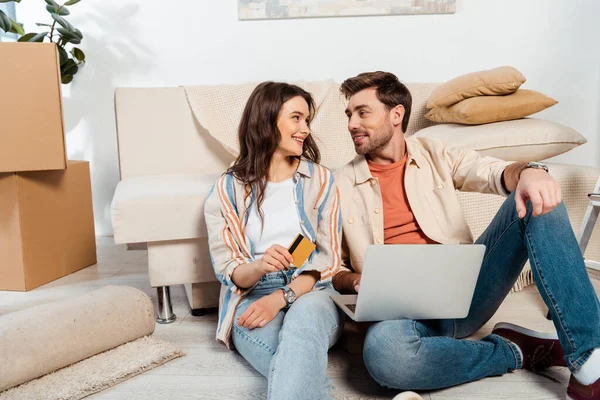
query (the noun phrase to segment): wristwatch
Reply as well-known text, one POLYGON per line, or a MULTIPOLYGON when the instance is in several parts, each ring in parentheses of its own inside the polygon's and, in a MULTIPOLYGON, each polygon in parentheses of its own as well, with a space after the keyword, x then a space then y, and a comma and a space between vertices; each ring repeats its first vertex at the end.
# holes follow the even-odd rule
POLYGON ((288 308, 294 303, 297 297, 295 292, 287 285, 283 287, 283 291, 284 299, 288 308))
POLYGON ((527 168, 542 169, 547 172, 549 171, 548 167, 547 165, 543 163, 530 161, 530 162, 527 163, 527 168))

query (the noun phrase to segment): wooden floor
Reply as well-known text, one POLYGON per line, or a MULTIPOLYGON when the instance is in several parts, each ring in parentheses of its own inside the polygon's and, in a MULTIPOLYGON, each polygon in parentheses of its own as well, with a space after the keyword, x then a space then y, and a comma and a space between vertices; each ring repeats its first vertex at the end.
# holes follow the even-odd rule
MULTIPOLYGON (((252 369, 241 357, 215 341, 216 313, 201 317, 192 317, 183 288, 177 286, 170 289, 177 319, 173 324, 156 326, 155 336, 175 344, 185 351, 187 355, 122 383, 110 389, 90 397, 95 400, 138 399, 265 399, 266 380, 252 369)), ((110 284, 127 285, 141 289, 156 300, 155 290, 149 287, 147 271, 147 253, 143 251, 126 251, 124 247, 112 245, 112 238, 102 237, 98 239, 98 264, 26 293, 0 291, 0 315, 58 299, 66 298, 110 284)), ((423 399, 458 399, 467 400, 494 399, 563 399, 569 377, 568 371, 564 368, 552 368, 550 373, 560 384, 526 371, 520 371, 440 391, 422 393, 423 399)), ((398 393, 381 389, 370 379, 360 356, 351 355, 341 348, 334 347, 331 351, 328 373, 334 383, 334 397, 340 399, 390 399, 398 393)), ((509 321, 537 330, 550 332, 554 329, 551 323, 544 319, 545 307, 535 287, 530 287, 522 292, 510 295, 495 316, 476 336, 481 337, 489 333, 496 322, 509 321)), ((600 293, 600 282, 594 279, 595 291, 600 293)))

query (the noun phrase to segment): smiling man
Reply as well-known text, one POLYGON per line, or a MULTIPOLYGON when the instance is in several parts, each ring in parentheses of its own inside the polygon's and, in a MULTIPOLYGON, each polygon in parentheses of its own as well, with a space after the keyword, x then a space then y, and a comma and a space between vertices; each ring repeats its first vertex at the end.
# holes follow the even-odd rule
POLYGON ((358 156, 336 173, 336 181, 340 190, 343 217, 343 268, 334 278, 334 287, 341 292, 358 292, 366 247, 373 244, 473 244, 471 233, 461 210, 455 189, 508 196, 491 223, 476 243, 486 245, 486 252, 468 316, 464 319, 448 320, 399 320, 378 322, 368 329, 364 346, 364 361, 372 377, 383 386, 405 390, 432 390, 451 386, 523 368, 537 370, 551 366, 568 366, 572 373, 567 395, 572 399, 600 399, 600 305, 590 281, 561 197, 559 184, 547 173, 547 166, 539 163, 512 163, 480 155, 474 151, 447 146, 438 140, 404 136, 409 122, 412 100, 409 90, 391 73, 371 72, 348 79, 341 85, 341 91, 349 101, 347 106, 348 128, 358 156), (496 325, 492 334, 479 341, 464 341, 487 322, 500 306, 519 275, 528 258, 531 264, 538 289, 549 308, 558 335, 537 333, 511 324, 496 325))

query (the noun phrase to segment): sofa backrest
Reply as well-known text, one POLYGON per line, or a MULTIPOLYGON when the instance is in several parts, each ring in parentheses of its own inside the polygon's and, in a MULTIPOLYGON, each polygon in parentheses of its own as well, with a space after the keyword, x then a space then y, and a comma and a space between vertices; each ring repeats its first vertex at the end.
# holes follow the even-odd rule
POLYGON ((115 109, 121 179, 147 175, 190 173, 209 173, 225 171, 234 159, 194 118, 182 87, 172 88, 117 88, 115 92, 115 109))
MULTIPOLYGON (((183 88, 117 88, 115 92, 115 108, 121 179, 145 175, 188 173, 209 173, 225 171, 235 157, 226 151, 224 147, 199 124, 192 112, 183 88)), ((317 141, 320 145, 324 165, 333 169, 338 167, 355 157, 354 149, 346 128, 347 119, 343 112, 346 100, 341 99, 336 85, 334 91, 319 110, 319 119, 327 121, 323 127, 322 132, 317 133, 317 141)), ((409 136, 433 123, 424 118, 426 111, 425 105, 430 94, 438 84, 432 83, 406 83, 413 97, 412 116, 405 136, 409 136)), ((231 126, 233 135, 238 126, 231 126)))

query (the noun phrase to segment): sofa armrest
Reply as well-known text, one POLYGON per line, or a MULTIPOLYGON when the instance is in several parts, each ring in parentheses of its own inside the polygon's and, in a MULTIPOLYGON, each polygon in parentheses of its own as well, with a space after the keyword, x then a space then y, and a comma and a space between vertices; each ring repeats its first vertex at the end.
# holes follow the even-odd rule
MULTIPOLYGON (((587 195, 592 192, 600 175, 600 169, 592 167, 570 165, 566 164, 548 164, 550 170, 550 174, 560 183, 563 200, 566 206, 569 216, 570 222, 577 237, 579 233, 583 218, 589 203, 589 199, 587 195)), ((600 260, 600 223, 596 225, 585 252, 584 257, 591 260, 600 260)))
MULTIPOLYGON (((583 218, 589 202, 587 194, 593 190, 600 174, 600 168, 562 164, 548 164, 550 173, 560 184, 564 203, 567 209, 572 228, 577 237, 583 218)), ((465 217, 475 239, 479 237, 488 226, 503 201, 504 197, 491 194, 470 193, 460 192, 458 194, 465 217)), ((595 228, 585 252, 585 258, 598 261, 600 257, 600 223, 595 228)))

